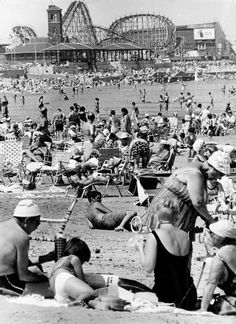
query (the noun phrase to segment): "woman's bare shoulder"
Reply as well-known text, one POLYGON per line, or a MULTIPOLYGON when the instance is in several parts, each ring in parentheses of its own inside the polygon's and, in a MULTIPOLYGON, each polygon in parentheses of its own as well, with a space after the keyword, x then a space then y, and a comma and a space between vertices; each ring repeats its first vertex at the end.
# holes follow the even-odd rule
POLYGON ((235 244, 229 244, 224 246, 219 249, 217 254, 224 259, 226 258, 227 259, 231 258, 233 256, 235 259, 236 249, 236 241, 235 244))
POLYGON ((180 168, 174 171, 174 174, 178 176, 186 176, 190 175, 194 176, 194 175, 198 176, 202 176, 202 174, 201 170, 202 164, 197 162, 193 162, 185 167, 180 168))

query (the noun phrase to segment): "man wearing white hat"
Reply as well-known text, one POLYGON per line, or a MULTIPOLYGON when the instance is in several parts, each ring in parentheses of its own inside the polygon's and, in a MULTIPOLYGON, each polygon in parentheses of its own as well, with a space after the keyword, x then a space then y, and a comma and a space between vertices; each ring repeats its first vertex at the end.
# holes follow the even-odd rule
MULTIPOLYGON (((46 281, 47 277, 43 274, 38 274, 34 273, 28 269, 29 264, 34 265, 28 260, 29 242, 29 234, 33 232, 40 224, 40 210, 37 204, 32 200, 26 199, 19 202, 14 211, 12 219, 0 223, 0 290, 12 291, 18 294, 22 294, 25 286, 27 282, 35 282, 46 281)), ((47 255, 36 258, 34 264, 38 264, 52 260, 52 252, 47 255)))
MULTIPOLYGON (((232 296, 236 297, 236 233, 236 224, 228 220, 221 220, 214 223, 209 226, 211 232, 212 242, 213 246, 217 247, 218 250, 213 258, 209 274, 209 277, 205 286, 201 307, 201 311, 207 311, 212 301, 214 292, 217 286, 225 292, 226 296, 232 296)), ((233 302, 236 306, 236 298, 235 298, 233 302)))

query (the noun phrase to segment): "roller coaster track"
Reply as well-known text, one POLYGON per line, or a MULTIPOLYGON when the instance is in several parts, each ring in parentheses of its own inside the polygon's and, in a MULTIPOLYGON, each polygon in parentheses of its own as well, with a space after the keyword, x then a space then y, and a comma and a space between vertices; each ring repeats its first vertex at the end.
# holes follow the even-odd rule
POLYGON ((133 40, 118 33, 114 32, 113 32, 108 28, 101 26, 93 26, 94 29, 96 34, 97 40, 97 45, 106 45, 107 43, 120 42, 125 42, 134 43, 133 40))
POLYGON ((81 1, 73 1, 69 6, 63 17, 62 21, 63 25, 63 31, 64 37, 68 36, 71 41, 74 41, 84 43, 97 44, 97 40, 95 30, 94 31, 92 20, 88 9, 86 5, 81 1))
POLYGON ((125 16, 113 22, 109 28, 111 32, 116 32, 122 35, 129 35, 132 39, 132 34, 139 34, 142 41, 144 43, 148 42, 148 40, 144 41, 142 34, 146 34, 149 39, 153 38, 156 46, 164 47, 175 42, 175 27, 172 21, 166 17, 159 15, 152 14, 146 13, 148 14, 137 14, 133 15, 125 16), (163 35, 158 40, 158 36, 159 33, 163 35))
POLYGON ((30 42, 32 38, 36 38, 37 36, 36 32, 34 31, 33 27, 25 25, 17 25, 19 26, 15 26, 12 28, 12 32, 11 34, 13 39, 18 42, 24 44, 24 43, 28 43, 30 42))
POLYGON ((149 47, 152 48, 158 49, 158 51, 164 50, 172 50, 177 47, 179 40, 176 39, 175 30, 175 26, 171 20, 164 16, 152 14, 138 14, 125 16, 113 22, 109 28, 93 25, 89 9, 83 1, 73 1, 67 9, 62 19, 63 27, 63 35, 65 39, 68 37, 71 43, 87 43, 102 46, 112 43, 123 42, 136 43, 140 43, 149 47))

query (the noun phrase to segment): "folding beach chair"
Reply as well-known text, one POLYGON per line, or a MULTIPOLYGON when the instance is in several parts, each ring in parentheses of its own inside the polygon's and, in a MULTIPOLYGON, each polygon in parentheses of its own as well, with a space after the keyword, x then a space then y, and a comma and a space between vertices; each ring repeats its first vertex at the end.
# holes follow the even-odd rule
POLYGON ((5 163, 5 157, 3 153, 0 153, 0 179, 4 186, 5 184, 3 172, 3 170, 5 163))
POLYGON ((17 168, 21 161, 22 157, 22 143, 18 141, 12 140, 6 140, 3 145, 2 147, 2 151, 4 154, 6 163, 11 163, 14 168, 17 168))
POLYGON ((58 177, 58 176, 65 175, 67 178, 69 183, 73 182, 72 181, 69 172, 67 172, 66 167, 69 161, 71 155, 71 151, 66 151, 56 150, 52 152, 52 161, 51 166, 44 165, 39 171, 39 173, 37 179, 37 183, 41 182, 42 183, 44 174, 45 175, 50 176, 53 184, 55 184, 58 177))
POLYGON ((30 240, 38 241, 43 242, 51 242, 55 244, 56 258, 57 261, 63 254, 63 251, 65 247, 66 241, 63 234, 67 224, 69 221, 75 205, 77 201, 77 191, 76 194, 72 202, 67 211, 66 215, 62 218, 41 218, 39 222, 48 224, 49 228, 50 228, 51 232, 47 237, 43 236, 39 237, 35 236, 30 236, 30 240))
POLYGON ((85 197, 87 191, 92 190, 92 188, 97 191, 97 186, 104 186, 105 184, 105 193, 102 195, 106 197, 108 189, 110 185, 114 185, 116 188, 118 192, 120 197, 122 197, 122 193, 119 187, 118 179, 116 175, 115 177, 112 173, 107 172, 105 173, 104 174, 106 178, 106 181, 104 182, 95 181, 92 183, 88 185, 83 187, 83 189, 82 193, 81 198, 85 197))
POLYGON ((104 161, 108 160, 113 157, 115 157, 120 158, 121 156, 121 152, 119 148, 101 148, 99 151, 99 165, 102 166, 104 162, 104 161))
POLYGON ((18 141, 6 140, 1 144, 0 149, 0 175, 3 183, 5 186, 4 178, 8 178, 8 179, 11 184, 13 177, 17 177, 20 163, 21 163, 22 155, 22 143, 18 141))

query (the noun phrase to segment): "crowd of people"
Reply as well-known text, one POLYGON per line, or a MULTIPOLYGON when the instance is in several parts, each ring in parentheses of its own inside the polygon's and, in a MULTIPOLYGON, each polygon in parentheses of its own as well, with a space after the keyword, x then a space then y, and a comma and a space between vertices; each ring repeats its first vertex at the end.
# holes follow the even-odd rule
MULTIPOLYGON (((129 108, 122 107, 119 114, 113 109, 105 119, 100 116, 100 98, 94 97, 94 107, 90 110, 76 103, 70 106, 67 115, 59 107, 50 121, 48 117, 48 108, 44 101, 43 90, 50 86, 59 91, 66 101, 65 86, 75 87, 72 93, 76 94, 77 86, 82 90, 80 81, 71 84, 68 79, 53 78, 34 82, 30 79, 13 81, 10 86, 12 90, 22 92, 22 89, 39 89, 38 111, 39 117, 37 124, 29 117, 21 123, 12 123, 9 115, 7 98, 5 94, 0 105, 2 114, 1 133, 2 143, 10 137, 22 143, 22 160, 26 171, 24 175, 29 184, 24 189, 35 190, 37 174, 45 165, 47 170, 51 170, 54 150, 67 150, 71 153, 69 163, 58 174, 54 185, 65 185, 67 174, 75 175, 74 185, 81 194, 85 187, 90 189, 86 193, 89 203, 86 213, 86 220, 90 229, 123 231, 132 229, 132 221, 138 214, 134 211, 124 211, 112 210, 102 203, 102 194, 90 188, 93 183, 106 183, 112 176, 116 181, 125 178, 124 184, 130 182, 135 172, 144 169, 153 173, 170 172, 168 176, 148 206, 144 221, 149 232, 144 237, 140 235, 135 244, 142 268, 148 273, 154 272, 154 285, 151 290, 161 302, 175 304, 175 306, 189 310, 215 311, 212 301, 216 287, 220 287, 224 291, 226 298, 234 298, 236 290, 235 284, 236 274, 235 254, 236 238, 236 225, 230 220, 218 220, 213 217, 208 208, 212 196, 217 197, 217 208, 229 213, 231 208, 234 190, 233 182, 228 176, 235 161, 235 148, 229 144, 223 146, 205 142, 198 135, 208 136, 227 135, 229 130, 235 128, 235 117, 229 103, 222 114, 218 116, 214 112, 214 97, 209 91, 209 104, 205 107, 182 85, 183 89, 175 100, 179 102, 181 110, 185 112, 185 117, 181 123, 176 112, 170 117, 164 116, 169 109, 170 100, 167 90, 163 89, 164 95, 159 102, 160 106, 155 115, 147 113, 142 117, 136 103, 132 102, 129 108), (191 275, 191 269, 193 246, 196 230, 196 220, 199 215, 212 237, 212 244, 217 248, 212 261, 210 274, 199 306, 196 286, 191 275), (188 151, 188 164, 177 169, 173 168, 176 155, 188 151), (102 149, 117 149, 118 156, 113 156, 101 164, 100 159, 102 149)), ((39 226, 41 213, 37 204, 31 200, 22 200, 16 207, 12 219, 0 223, 0 288, 21 295, 27 282, 39 282, 48 281, 58 303, 71 303, 75 305, 98 297, 100 292, 87 282, 82 265, 90 260, 91 252, 87 243, 76 236, 68 240, 62 258, 55 260, 55 251, 29 261, 29 235, 39 226), (56 260, 48 276, 43 273, 41 263, 56 260), (37 270, 28 269, 29 265, 37 266, 37 270)), ((143 89, 140 98, 142 102, 146 101, 147 90, 143 89)), ((23 186, 27 181, 21 181, 23 186)))

